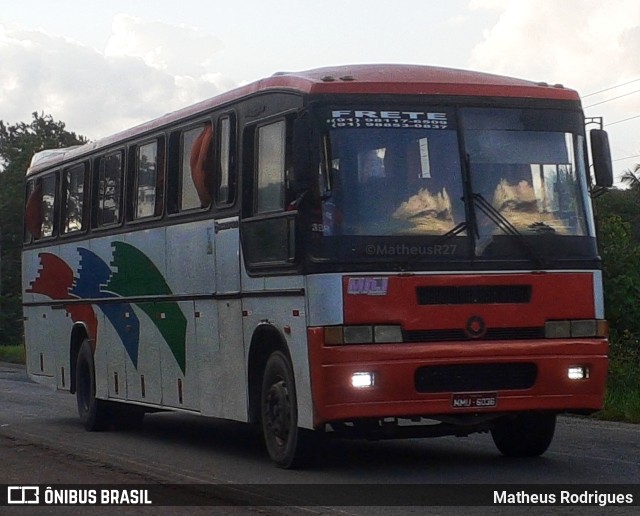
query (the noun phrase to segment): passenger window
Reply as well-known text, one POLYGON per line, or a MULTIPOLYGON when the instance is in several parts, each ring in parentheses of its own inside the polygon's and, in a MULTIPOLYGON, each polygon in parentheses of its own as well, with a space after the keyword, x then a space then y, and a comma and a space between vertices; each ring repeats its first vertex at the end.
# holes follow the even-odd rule
POLYGON ((285 120, 258 128, 257 143, 257 193, 256 214, 268 213, 283 210, 284 206, 285 153, 286 133, 285 120))
POLYGON ((211 203, 211 178, 213 174, 213 131, 210 123, 199 127, 184 131, 181 136, 180 189, 180 202, 179 211, 201 208, 207 208, 211 203))
POLYGON ((98 176, 96 188, 97 194, 97 213, 96 222, 97 226, 104 226, 118 224, 121 219, 121 200, 123 169, 123 154, 121 150, 117 152, 100 158, 98 166, 98 176))
POLYGON ((24 242, 27 243, 40 237, 42 215, 41 214, 42 191, 42 187, 39 180, 32 180, 27 183, 25 210, 25 227, 24 242))
POLYGON ((69 168, 64 171, 63 223, 62 230, 64 234, 80 231, 84 228, 85 198, 86 166, 84 163, 69 168))
POLYGON ((54 232, 55 219, 56 185, 57 183, 55 174, 51 174, 45 177, 30 182, 27 189, 28 195, 25 210, 25 223, 27 234, 25 234, 25 241, 29 241, 29 236, 36 240, 53 236, 54 232))
POLYGON ((163 170, 161 150, 158 139, 138 146, 136 154, 136 193, 134 214, 136 219, 146 218, 161 215, 162 211, 163 179, 163 170))

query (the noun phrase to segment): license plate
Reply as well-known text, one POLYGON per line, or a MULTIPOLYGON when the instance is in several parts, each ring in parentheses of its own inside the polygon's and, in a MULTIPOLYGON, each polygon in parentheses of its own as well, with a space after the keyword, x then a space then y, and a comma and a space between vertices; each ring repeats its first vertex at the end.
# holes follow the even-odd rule
POLYGON ((497 393, 458 393, 452 395, 451 403, 453 408, 493 408, 497 407, 497 393))

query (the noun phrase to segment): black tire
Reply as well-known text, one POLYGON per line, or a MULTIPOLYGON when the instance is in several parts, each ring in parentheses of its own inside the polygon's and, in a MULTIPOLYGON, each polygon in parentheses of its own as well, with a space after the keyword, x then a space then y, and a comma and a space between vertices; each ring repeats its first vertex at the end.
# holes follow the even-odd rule
POLYGON ((268 453, 272 461, 280 468, 295 468, 305 465, 309 458, 306 432, 298 428, 297 403, 294 378, 290 362, 286 356, 280 351, 275 351, 269 357, 266 364, 263 377, 261 396, 261 418, 263 435, 268 453))
POLYGON ((502 454, 509 457, 532 457, 541 455, 547 450, 553 439, 556 422, 556 415, 545 413, 523 413, 498 420, 491 433, 495 445, 502 454))
POLYGON ((86 430, 91 431, 101 431, 107 429, 110 424, 110 416, 108 402, 96 398, 95 368, 94 366, 93 353, 89 341, 85 339, 82 344, 79 351, 76 364, 76 397, 79 416, 86 430))

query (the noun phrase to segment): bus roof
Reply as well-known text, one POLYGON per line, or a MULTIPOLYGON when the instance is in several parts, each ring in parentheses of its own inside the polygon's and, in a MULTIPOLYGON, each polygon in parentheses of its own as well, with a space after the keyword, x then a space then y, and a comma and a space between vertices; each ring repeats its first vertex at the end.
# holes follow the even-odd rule
POLYGON ((579 101, 579 96, 575 91, 562 86, 473 71, 418 65, 379 64, 375 65, 350 65, 322 68, 298 72, 282 72, 170 113, 148 122, 94 142, 59 152, 43 151, 34 155, 27 175, 69 159, 81 156, 92 151, 159 128, 171 123, 260 92, 273 91, 288 91, 311 95, 334 94, 386 94, 409 95, 434 95, 531 98, 579 101))

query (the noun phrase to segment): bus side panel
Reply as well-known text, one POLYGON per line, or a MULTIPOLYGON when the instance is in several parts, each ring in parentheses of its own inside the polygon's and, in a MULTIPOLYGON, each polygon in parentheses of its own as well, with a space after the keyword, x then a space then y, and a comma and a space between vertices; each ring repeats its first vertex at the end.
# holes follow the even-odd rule
MULTIPOLYGON (((178 303, 187 323, 184 335, 183 349, 175 350, 178 354, 184 351, 184 364, 181 357, 172 359, 167 353, 167 345, 161 348, 163 352, 162 366, 163 370, 163 405, 198 410, 211 403, 206 396, 212 395, 209 383, 214 380, 211 376, 212 351, 210 346, 217 342, 217 334, 217 315, 214 302, 200 304, 200 299, 178 303), (209 375, 202 376, 209 367, 209 375)), ((217 245, 213 219, 208 219, 166 227, 166 280, 171 293, 175 295, 196 296, 211 295, 216 291, 215 253, 217 245)), ((178 346, 180 342, 175 342, 172 346, 178 346)), ((180 317, 176 311, 175 316, 180 317)))
POLYGON ((214 220, 205 220, 166 227, 166 278, 173 294, 178 295, 211 294, 216 291, 216 278, 214 267, 216 240, 214 236, 214 220))
MULTIPOLYGON (((290 327, 290 333, 284 332, 290 350, 296 385, 296 390, 298 409, 298 426, 310 429, 314 428, 313 423, 313 412, 309 360, 307 340, 306 307, 305 296, 299 297, 286 297, 281 299, 283 319, 281 328, 290 327)), ((283 277, 266 277, 265 282, 266 289, 304 290, 304 278, 300 276, 285 276, 283 277)))
MULTIPOLYGON (((115 303, 116 294, 108 290, 113 271, 114 237, 102 237, 75 245, 75 253, 81 257, 76 274, 79 279, 75 282, 80 296, 98 299, 105 298, 104 302, 98 301, 92 305, 97 323, 97 328, 94 352, 94 360, 96 375, 96 397, 104 399, 109 398, 126 399, 128 394, 127 383, 127 355, 122 336, 133 310, 129 305, 115 303)), ((135 339, 135 332, 131 329, 128 333, 135 339)))
POLYGON ((70 298, 69 290, 73 282, 73 271, 64 261, 57 257, 59 247, 55 246, 34 251, 26 261, 23 280, 25 299, 38 305, 24 307, 26 352, 27 358, 27 371, 34 380, 59 389, 69 389, 69 340, 73 323, 64 301, 70 298))
POLYGON ((196 301, 195 310, 197 315, 195 321, 197 341, 197 350, 200 385, 200 405, 202 414, 204 415, 246 422, 248 418, 247 379, 244 365, 246 361, 242 333, 242 308, 240 299, 235 299, 207 300, 196 301))
MULTIPOLYGON (((137 348, 137 356, 133 353, 134 366, 127 378, 129 386, 129 399, 155 404, 163 404, 163 392, 162 359, 168 360, 164 353, 167 343, 161 330, 174 323, 182 328, 184 324, 184 316, 173 306, 170 312, 163 307, 154 303, 154 298, 161 296, 170 297, 170 291, 166 281, 166 228, 154 228, 126 234, 124 243, 116 243, 112 265, 118 275, 117 280, 121 293, 132 298, 132 303, 139 325, 139 340, 137 348), (138 297, 149 298, 148 302, 137 301, 138 297)), ((184 341, 178 345, 184 347, 184 341)))
POLYGON ((165 330, 164 335, 159 333, 156 327, 149 327, 148 337, 155 343, 159 351, 162 383, 162 405, 166 406, 194 410, 199 410, 199 375, 197 363, 197 358, 194 354, 195 348, 194 305, 193 300, 167 303, 154 303, 153 310, 156 320, 160 322, 166 321, 169 329, 176 332, 172 334, 165 330))
POLYGON ((258 297, 252 297, 250 293, 243 292, 244 328, 245 342, 248 346, 257 327, 264 321, 268 321, 273 327, 277 329, 284 340, 290 355, 295 379, 298 410, 298 426, 305 428, 313 429, 313 416, 306 330, 305 309, 305 300, 303 296, 284 296, 275 294, 279 291, 299 288, 302 283, 301 277, 284 277, 280 278, 267 278, 266 282, 271 288, 264 291, 265 295, 270 290, 274 290, 274 296, 262 295, 258 297))
POLYGON ((26 366, 28 374, 34 381, 48 385, 52 387, 56 386, 55 373, 56 366, 52 347, 52 340, 46 328, 48 322, 45 318, 50 312, 49 307, 41 307, 29 306, 24 308, 26 355, 26 366))
POLYGON ((211 299, 196 300, 194 304, 194 320, 196 348, 190 351, 193 356, 199 387, 199 406, 203 415, 216 416, 222 412, 222 404, 226 394, 220 388, 217 372, 222 367, 220 353, 220 343, 218 337, 218 314, 216 301, 211 299))
MULTIPOLYGON (((109 396, 109 386, 110 382, 108 377, 109 365, 109 355, 108 351, 109 345, 109 337, 108 332, 115 331, 110 325, 102 310, 99 309, 98 305, 93 305, 97 309, 96 313, 98 324, 94 353, 95 380, 96 384, 96 397, 102 399, 107 399, 109 396)), ((126 375, 121 379, 126 388, 127 380, 126 375)))
MULTIPOLYGON (((77 304, 78 299, 74 292, 74 288, 76 284, 81 261, 78 253, 76 244, 63 243, 54 251, 58 256, 62 266, 66 270, 66 274, 62 274, 66 295, 72 303, 64 306, 56 306, 53 310, 60 310, 67 320, 60 325, 51 321, 52 327, 61 329, 58 339, 54 342, 56 359, 56 376, 58 389, 69 390, 71 381, 71 365, 70 361, 71 341, 73 326, 77 324, 95 331, 97 321, 94 307, 89 304, 77 304)), ((61 294, 63 289, 62 284, 59 288, 61 294)), ((88 338, 94 338, 93 334, 88 338)))
MULTIPOLYGON (((103 310, 98 307, 99 329, 94 357, 96 372, 96 388, 98 397, 104 397, 124 400, 128 398, 128 380, 127 353, 115 328, 106 317, 103 310), (97 388, 99 382, 102 389, 97 388)), ((115 305, 111 305, 107 310, 117 309, 115 305)), ((126 314, 119 310, 121 320, 126 314)))
POLYGON ((213 375, 215 379, 218 392, 222 397, 220 408, 220 417, 241 421, 248 421, 248 404, 245 345, 243 341, 242 322, 242 303, 240 299, 222 299, 217 302, 217 307, 219 326, 219 348, 214 364, 213 375))
POLYGON ((38 272, 41 266, 38 256, 38 251, 27 251, 22 253, 22 303, 32 303, 41 297, 31 292, 30 287, 31 287, 30 283, 38 276, 38 272))

